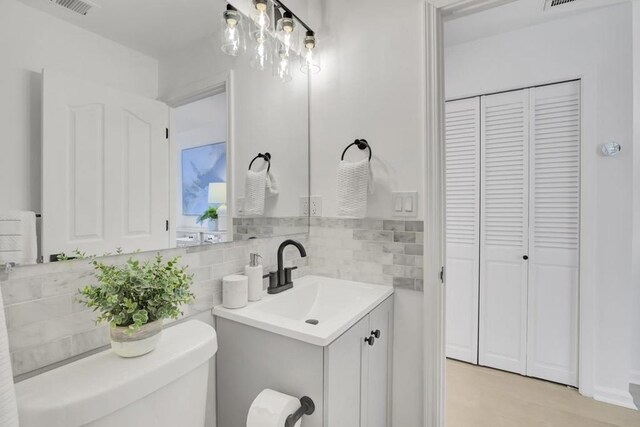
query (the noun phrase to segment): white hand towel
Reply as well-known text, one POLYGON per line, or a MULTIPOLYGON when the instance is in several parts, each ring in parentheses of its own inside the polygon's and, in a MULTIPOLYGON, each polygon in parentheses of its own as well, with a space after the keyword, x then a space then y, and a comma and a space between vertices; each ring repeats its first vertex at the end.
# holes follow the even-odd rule
POLYGON ((267 192, 267 197, 279 195, 279 190, 277 182, 275 177, 271 172, 267 172, 266 186, 267 192))
POLYGON ((368 194, 373 189, 370 165, 369 159, 365 159, 355 162, 341 161, 338 166, 337 183, 337 204, 338 216, 357 218, 362 218, 366 217, 368 194))
POLYGON ((12 262, 23 265, 28 264, 35 264, 37 259, 36 217, 34 212, 24 211, 12 211, 0 214, 0 263, 5 263, 12 262))
POLYGON ((266 168, 260 171, 256 171, 248 170, 246 175, 245 184, 245 191, 244 214, 246 216, 259 216, 264 214, 267 176, 267 171, 266 168))
POLYGON ((2 294, 0 291, 0 426, 7 427, 18 427, 18 414, 11 362, 9 353, 8 338, 6 326, 2 294))

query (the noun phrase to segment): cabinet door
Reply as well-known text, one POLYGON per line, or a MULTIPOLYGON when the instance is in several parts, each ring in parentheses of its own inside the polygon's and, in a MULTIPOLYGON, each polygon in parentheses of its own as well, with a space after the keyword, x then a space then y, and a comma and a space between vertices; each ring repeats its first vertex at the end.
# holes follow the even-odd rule
POLYGON ((370 334, 369 316, 366 316, 331 344, 324 351, 324 364, 325 386, 324 396, 325 406, 325 427, 348 427, 367 426, 361 420, 361 394, 366 383, 366 364, 363 364, 363 358, 367 357, 368 353, 364 339, 370 334))
POLYGON ((478 332, 478 304, 480 235, 479 231, 480 156, 480 97, 446 102, 445 147, 446 227, 446 356, 471 363, 477 364, 478 332))
POLYGON ((479 364, 522 374, 526 374, 527 292, 528 227, 528 177, 529 113, 528 90, 521 90, 482 97, 481 192, 481 215, 479 364))
POLYGON ((379 338, 376 338, 372 345, 365 343, 365 354, 364 361, 367 367, 365 379, 367 383, 363 398, 362 409, 363 413, 361 426, 374 427, 386 427, 391 425, 390 415, 391 389, 391 377, 393 314, 393 298, 390 297, 373 311, 369 314, 369 334, 376 334, 379 330, 379 338))

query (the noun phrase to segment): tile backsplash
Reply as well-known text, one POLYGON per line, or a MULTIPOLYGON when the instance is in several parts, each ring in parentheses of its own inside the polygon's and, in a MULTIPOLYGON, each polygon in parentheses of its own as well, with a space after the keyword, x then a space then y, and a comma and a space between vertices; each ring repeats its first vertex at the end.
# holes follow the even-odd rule
MULTIPOLYGON (((4 301, 12 362, 14 375, 19 379, 36 370, 74 358, 109 344, 107 325, 94 325, 95 314, 76 301, 77 289, 94 281, 92 266, 86 261, 69 261, 18 268, 8 274, 0 271, 0 286, 4 301)), ((301 267, 293 272, 295 277, 313 274, 399 287, 422 291, 423 222, 419 221, 368 219, 351 219, 312 217, 309 232, 290 236, 301 241, 307 249, 308 258, 300 258, 296 249, 290 246, 285 252, 286 264, 301 267)), ((275 268, 277 247, 284 237, 268 237, 206 246, 172 249, 160 252, 166 257, 179 255, 194 276, 193 291, 197 299, 185 309, 184 317, 199 316, 221 302, 222 276, 242 272, 252 251, 262 254, 266 272, 275 268)), ((253 219, 251 225, 242 218, 235 226, 268 226, 253 219)), ((152 252, 134 255, 142 259, 156 255, 152 252)), ((114 262, 123 262, 128 255, 113 257, 114 262)), ((285 223, 297 226, 296 220, 285 219, 285 223)))
POLYGON ((277 236, 306 233, 309 231, 309 217, 296 217, 242 217, 233 219, 233 239, 234 241, 277 236))
POLYGON ((378 219, 353 219, 312 217, 310 231, 311 270, 316 274, 357 281, 388 285, 422 291, 423 285, 423 221, 388 220, 378 219))

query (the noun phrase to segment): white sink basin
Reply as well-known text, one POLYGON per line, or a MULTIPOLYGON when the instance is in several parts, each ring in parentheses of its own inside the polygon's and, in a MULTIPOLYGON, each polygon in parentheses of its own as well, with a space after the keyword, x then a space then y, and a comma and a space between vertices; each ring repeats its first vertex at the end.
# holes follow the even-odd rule
POLYGON ((294 288, 272 296, 267 293, 261 301, 249 303, 246 307, 239 309, 227 309, 221 305, 214 308, 213 315, 234 321, 316 345, 327 346, 393 293, 392 287, 362 283, 310 275, 294 280, 294 288), (317 321, 317 324, 306 323, 309 321, 317 321))

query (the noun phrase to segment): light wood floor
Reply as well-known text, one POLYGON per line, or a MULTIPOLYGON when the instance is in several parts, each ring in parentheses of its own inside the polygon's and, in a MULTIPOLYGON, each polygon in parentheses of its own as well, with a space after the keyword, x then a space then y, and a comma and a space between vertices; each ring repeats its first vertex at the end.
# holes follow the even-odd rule
POLYGON ((447 377, 446 381, 447 393, 447 427, 636 427, 640 427, 640 412, 603 403, 581 396, 576 390, 560 385, 518 375, 450 360, 447 363, 447 377))

